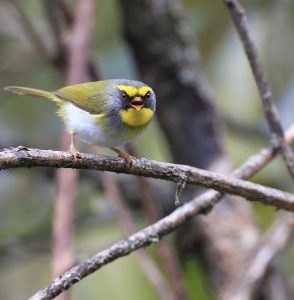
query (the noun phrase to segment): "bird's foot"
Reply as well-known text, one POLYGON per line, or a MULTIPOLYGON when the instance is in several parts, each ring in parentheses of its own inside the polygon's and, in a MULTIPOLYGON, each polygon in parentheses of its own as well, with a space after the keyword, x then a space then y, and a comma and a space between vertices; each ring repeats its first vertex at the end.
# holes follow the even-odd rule
POLYGON ((74 161, 77 161, 77 159, 81 158, 81 154, 77 149, 74 144, 73 139, 71 139, 70 147, 68 151, 71 153, 74 159, 74 161))
POLYGON ((134 160, 136 159, 135 157, 130 155, 122 150, 115 147, 111 147, 111 149, 119 155, 117 156, 125 160, 126 161, 129 168, 132 168, 134 160))

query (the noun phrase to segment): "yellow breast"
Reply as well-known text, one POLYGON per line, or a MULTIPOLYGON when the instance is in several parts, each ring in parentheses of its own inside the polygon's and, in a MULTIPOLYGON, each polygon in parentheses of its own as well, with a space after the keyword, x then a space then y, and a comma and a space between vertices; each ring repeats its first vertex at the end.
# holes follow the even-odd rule
POLYGON ((146 125, 152 118, 154 114, 154 113, 151 109, 147 108, 142 108, 142 109, 138 111, 132 108, 130 108, 126 110, 120 110, 120 112, 119 112, 122 122, 130 126, 134 127, 146 125))

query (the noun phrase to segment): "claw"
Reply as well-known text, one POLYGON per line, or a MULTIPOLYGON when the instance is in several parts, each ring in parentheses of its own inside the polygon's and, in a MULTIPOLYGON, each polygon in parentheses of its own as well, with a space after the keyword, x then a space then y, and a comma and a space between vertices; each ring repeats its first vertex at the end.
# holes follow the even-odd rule
POLYGON ((74 160, 75 161, 80 158, 81 158, 81 154, 80 153, 77 149, 74 144, 74 136, 72 133, 71 138, 71 139, 69 151, 73 156, 74 160))
POLYGON ((136 159, 135 157, 130 155, 122 150, 114 147, 111 147, 112 150, 118 154, 118 157, 123 158, 126 162, 129 168, 132 168, 134 160, 136 159))

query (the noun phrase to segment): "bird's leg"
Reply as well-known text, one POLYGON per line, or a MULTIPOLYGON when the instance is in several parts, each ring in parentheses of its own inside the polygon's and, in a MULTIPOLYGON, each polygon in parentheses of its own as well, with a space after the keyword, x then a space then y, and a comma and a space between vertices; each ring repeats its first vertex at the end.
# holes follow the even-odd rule
POLYGON ((132 156, 120 149, 115 147, 113 147, 109 148, 118 154, 118 157, 123 158, 128 164, 131 169, 133 162, 136 158, 133 156, 132 156))
POLYGON ((80 159, 81 155, 77 149, 74 144, 74 138, 75 132, 73 131, 71 131, 70 134, 71 137, 70 144, 69 152, 73 155, 75 162, 79 157, 80 159))

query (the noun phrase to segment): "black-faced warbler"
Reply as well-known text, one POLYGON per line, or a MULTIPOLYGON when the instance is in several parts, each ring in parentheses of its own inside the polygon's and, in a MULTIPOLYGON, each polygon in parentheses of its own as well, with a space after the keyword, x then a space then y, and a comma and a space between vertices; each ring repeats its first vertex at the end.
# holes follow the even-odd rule
MULTIPOLYGON (((156 106, 156 98, 153 90, 142 82, 122 79, 112 79, 78 84, 64 87, 54 92, 50 92, 37 89, 15 86, 9 86, 4 89, 17 94, 27 95, 49 99, 57 103, 57 114, 64 120, 66 127, 70 133, 86 143, 110 148, 117 152, 121 157, 128 159, 128 155, 116 147, 124 144, 132 140, 143 131, 153 118, 156 106)), ((72 142, 71 147, 71 151, 77 153, 72 142)))

